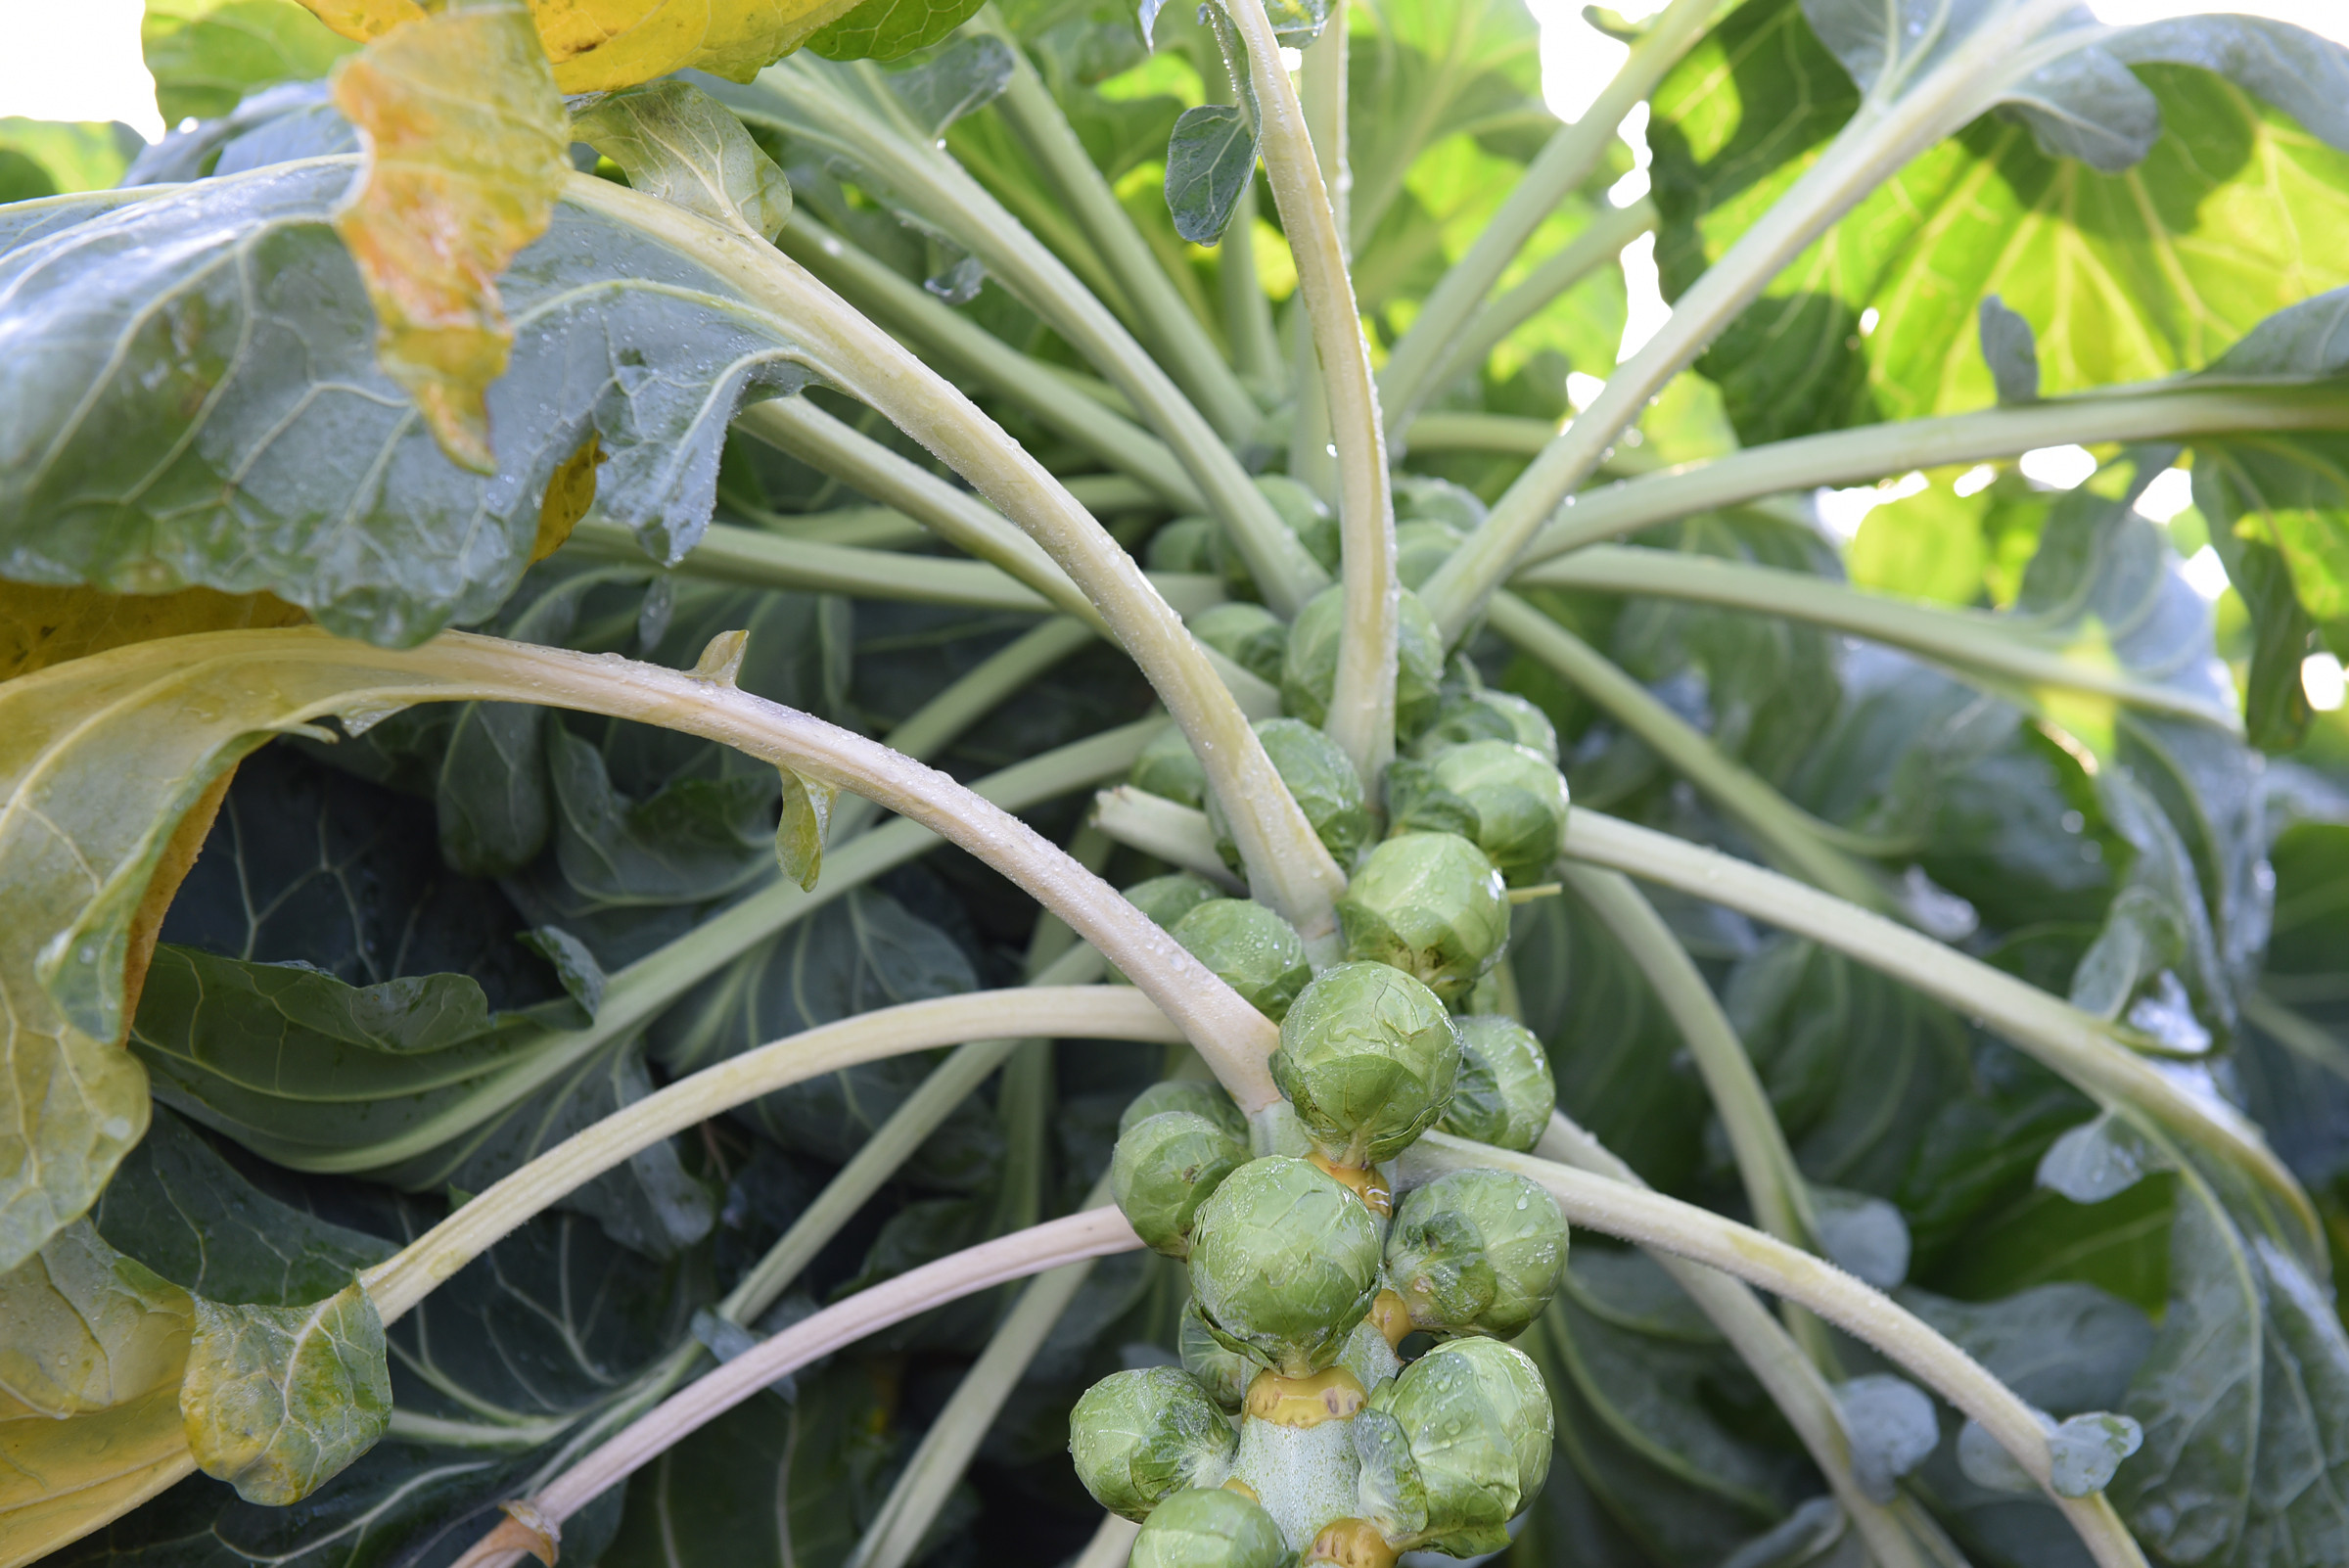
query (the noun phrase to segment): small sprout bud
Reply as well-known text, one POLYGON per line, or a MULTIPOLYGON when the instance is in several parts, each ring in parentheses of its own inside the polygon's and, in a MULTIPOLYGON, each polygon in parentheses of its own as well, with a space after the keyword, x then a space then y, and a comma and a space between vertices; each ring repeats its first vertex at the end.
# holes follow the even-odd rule
POLYGON ((1138 882, 1123 890, 1123 896, 1156 924, 1169 930, 1194 907, 1223 895, 1214 884, 1192 873, 1178 872, 1138 882))
POLYGON ((1489 1169, 1453 1171, 1407 1194, 1401 1205, 1387 1247, 1387 1278, 1405 1304, 1413 1325, 1440 1334, 1511 1338, 1524 1330, 1547 1306, 1560 1281, 1568 1254, 1568 1226, 1553 1202, 1539 1185, 1520 1176, 1489 1169))
POLYGON ((1384 841, 1363 862, 1337 905, 1347 958, 1386 963, 1417 978, 1446 1002, 1459 997, 1499 958, 1509 935, 1509 908, 1501 876, 1482 851, 1466 839, 1450 833, 1409 833, 1384 841))
MULTIPOLYGON (((1275 768, 1316 833, 1341 867, 1351 866, 1372 835, 1373 827, 1360 779, 1343 750, 1320 730, 1293 718, 1274 718, 1258 722, 1254 727, 1275 768)), ((1210 796, 1206 809, 1220 855, 1236 871, 1244 869, 1221 804, 1210 796)))
POLYGON ((1353 1373, 1339 1365, 1308 1377, 1294 1378, 1267 1369, 1257 1374, 1248 1387, 1243 1407, 1246 1417, 1291 1427, 1311 1427, 1329 1420, 1349 1420, 1366 1403, 1366 1392, 1353 1373))
POLYGON ((1200 1209, 1220 1184, 1248 1161, 1247 1140, 1210 1117, 1185 1110, 1169 1110, 1143 1118, 1122 1131, 1113 1154, 1110 1174, 1115 1202, 1146 1245, 1167 1256, 1181 1258, 1190 1253, 1200 1209))
POLYGON ((1226 1346, 1215 1336, 1194 1301, 1187 1302, 1177 1325, 1177 1349, 1184 1369, 1225 1412, 1237 1414, 1242 1408, 1248 1387, 1261 1369, 1254 1360, 1226 1346))
POLYGON ((1180 729, 1170 724, 1143 747, 1128 775, 1128 782, 1140 790, 1197 808, 1207 794, 1206 773, 1180 729))
POLYGON ((1294 1556, 1272 1517, 1255 1500, 1238 1490, 1220 1487, 1212 1490, 1190 1489, 1172 1494, 1150 1514, 1134 1544, 1129 1559, 1130 1568, 1286 1568, 1294 1556))
POLYGON ((1330 1522, 1314 1538, 1301 1559, 1305 1568, 1317 1564, 1329 1564, 1336 1568, 1393 1568, 1400 1556, 1398 1548, 1388 1543, 1368 1521, 1349 1518, 1330 1522))
POLYGON ((1530 1151, 1545 1130, 1556 1103, 1554 1081, 1543 1047, 1532 1032, 1513 1019, 1495 1015, 1471 1015, 1455 1018, 1461 1040, 1461 1062, 1451 1098, 1439 1124, 1444 1131, 1517 1152, 1530 1151))
POLYGON ((1160 527, 1152 535, 1146 548, 1145 561, 1150 571, 1166 573, 1205 574, 1216 570, 1214 552, 1221 530, 1214 519, 1189 515, 1174 519, 1160 527))
POLYGON ((1445 698, 1434 723, 1414 742, 1413 756, 1428 757, 1445 748, 1476 740, 1497 739, 1526 746, 1555 765, 1560 756, 1554 725, 1537 705, 1515 694, 1485 689, 1455 691, 1445 698))
POLYGON ((1118 1131, 1121 1138, 1141 1121, 1168 1111, 1187 1111, 1207 1118, 1243 1141, 1247 1136, 1246 1118, 1220 1085, 1206 1080, 1171 1079, 1153 1084, 1136 1095, 1121 1115, 1118 1131))
POLYGON ((1380 963, 1349 963, 1327 970, 1306 989, 1282 1023, 1281 1042, 1269 1061, 1272 1076, 1318 1151, 1335 1164, 1359 1168, 1394 1157, 1435 1124, 1451 1094, 1459 1060, 1455 1030, 1439 997, 1409 975, 1380 963))
POLYGON ((1414 591, 1438 571, 1465 537, 1460 531, 1445 523, 1424 520, 1398 523, 1396 572, 1405 587, 1414 591))
POLYGON ((1394 832, 1458 833, 1482 849, 1511 886, 1527 886, 1546 878, 1557 857, 1570 809, 1566 782, 1556 767, 1531 749, 1498 740, 1479 740, 1443 750, 1424 760, 1398 760, 1387 774, 1388 805, 1394 832))
MULTIPOLYGON (((1281 682, 1283 707, 1291 715, 1316 726, 1324 721, 1334 686, 1344 616, 1343 588, 1331 587, 1308 602, 1292 625, 1281 682)), ((1434 717, 1443 671, 1443 638, 1431 615, 1413 592, 1405 590, 1401 594, 1396 700, 1396 734, 1402 741, 1413 737, 1434 717)))
POLYGON ((1379 1286, 1380 1242, 1371 1216, 1352 1194, 1307 1161, 1274 1156, 1252 1161, 1226 1176, 1197 1212, 1188 1266, 1193 1291, 1206 1325, 1223 1345, 1288 1375, 1305 1377, 1331 1364, 1353 1327, 1363 1317, 1379 1286))
MULTIPOLYGON (((1400 1372, 1402 1360, 1380 1325, 1366 1316, 1352 1332, 1341 1352, 1337 1364, 1365 1389, 1373 1390, 1400 1372)), ((1406 1334, 1411 1328, 1406 1315, 1402 1322, 1406 1334)), ((1392 1291, 1381 1291, 1381 1301, 1393 1297, 1392 1291)))
POLYGON ((1288 626, 1261 605, 1244 602, 1228 602, 1209 608, 1192 617, 1187 624, 1197 640, 1267 682, 1278 685, 1288 639, 1288 626))
POLYGON ((1117 1372, 1090 1387, 1072 1409, 1070 1451, 1080 1479, 1100 1505, 1130 1520, 1145 1520, 1167 1497, 1185 1488, 1220 1486, 1229 1471, 1238 1439, 1224 1415, 1189 1376, 1175 1367, 1161 1366, 1117 1372))
POLYGON ((1534 1499, 1546 1476, 1554 1435, 1550 1399, 1534 1364, 1520 1351, 1487 1338, 1443 1343, 1377 1391, 1351 1428, 1361 1466, 1359 1485, 1359 1513, 1387 1540, 1405 1547, 1427 1546, 1461 1557, 1506 1548, 1506 1523, 1534 1499))
POLYGON ((1443 524, 1464 534, 1477 529, 1485 520, 1489 511, 1477 494, 1452 482, 1433 476, 1397 475, 1394 485, 1394 505, 1399 527, 1406 522, 1429 521, 1443 524))
POLYGON ((1338 571, 1342 550, 1340 527, 1330 508, 1308 486, 1287 475, 1257 476, 1255 484, 1288 528, 1326 571, 1338 571))
POLYGON ((1172 928, 1173 937, 1267 1018, 1279 1023, 1313 975, 1302 940, 1288 923, 1265 906, 1246 899, 1219 899, 1197 904, 1172 928))

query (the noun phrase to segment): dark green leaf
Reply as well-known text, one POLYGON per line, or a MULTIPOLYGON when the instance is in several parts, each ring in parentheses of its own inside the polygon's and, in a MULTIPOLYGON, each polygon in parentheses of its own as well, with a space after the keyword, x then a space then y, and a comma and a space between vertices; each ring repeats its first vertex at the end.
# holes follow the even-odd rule
POLYGON ((668 248, 570 205, 501 279, 501 298, 520 329, 510 369, 488 396, 500 472, 484 479, 452 466, 375 360, 374 330, 358 280, 327 219, 349 182, 350 168, 329 161, 271 167, 157 196, 12 250, 0 261, 10 303, 0 314, 0 398, 42 416, 13 422, 0 452, 0 567, 23 578, 152 590, 187 583, 279 593, 335 629, 400 644, 494 609, 527 567, 547 481, 593 431, 608 458, 597 476, 599 512, 634 527, 654 555, 669 559, 690 546, 709 518, 724 423, 739 399, 796 388, 787 341, 717 279, 668 248), (135 479, 118 468, 120 452, 167 453, 135 479))
POLYGON ((159 1107, 144 1140, 122 1163, 90 1218, 111 1244, 185 1289, 218 1303, 291 1306, 325 1299, 346 1286, 357 1271, 388 1257, 395 1249, 374 1236, 326 1221, 279 1202, 248 1181, 180 1118, 159 1107))
POLYGON ((1167 149, 1166 198, 1177 233, 1192 244, 1213 245, 1220 241, 1254 172, 1259 149, 1253 119, 1238 107, 1217 104, 1183 110, 1173 128, 1167 149))

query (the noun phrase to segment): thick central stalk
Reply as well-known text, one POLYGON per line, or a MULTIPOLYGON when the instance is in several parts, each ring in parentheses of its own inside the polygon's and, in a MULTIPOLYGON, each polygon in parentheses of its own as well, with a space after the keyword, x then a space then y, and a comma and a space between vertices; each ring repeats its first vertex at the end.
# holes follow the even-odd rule
MULTIPOLYGON (((1344 237, 1303 106, 1281 59, 1280 44, 1261 0, 1232 0, 1228 10, 1242 36, 1260 113, 1264 161, 1282 224, 1290 241, 1316 356, 1337 462, 1345 617, 1332 699, 1325 726, 1373 790, 1393 751, 1400 584, 1395 566, 1395 529, 1380 407, 1346 255, 1344 237)), ((1313 45, 1315 50, 1340 48, 1341 34, 1313 45)))

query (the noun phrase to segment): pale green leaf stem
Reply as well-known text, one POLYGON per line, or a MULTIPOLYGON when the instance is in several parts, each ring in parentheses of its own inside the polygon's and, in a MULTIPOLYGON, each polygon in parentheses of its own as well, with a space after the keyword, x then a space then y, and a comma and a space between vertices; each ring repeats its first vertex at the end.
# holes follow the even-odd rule
POLYGON ((1871 912, 1720 853, 1583 808, 1569 820, 1564 853, 1569 857, 1672 887, 1819 943, 1900 980, 2006 1038, 2101 1103, 2130 1107, 2244 1173, 2303 1254, 2324 1257, 2323 1230, 2307 1196, 2256 1128, 2218 1096, 2191 1087, 2126 1047, 2103 1022, 2004 972, 1871 912))
MULTIPOLYGON (((1482 366, 1503 340, 1590 274, 1615 262, 1623 249, 1657 226, 1658 214, 1653 203, 1644 198, 1629 207, 1604 212, 1550 256, 1543 259, 1502 297, 1485 301, 1459 331, 1459 337, 1425 375, 1424 396, 1482 366)), ((1408 442, 1418 417, 1415 407, 1396 411, 1389 396, 1390 441, 1408 442)), ((1403 343, 1382 371, 1382 396, 1393 376, 1403 343)))
POLYGON ((1516 584, 1662 597, 1804 621, 1901 648, 1947 665, 1958 673, 2027 694, 2041 688, 2091 693, 2144 711, 2190 718, 2239 735, 2242 721, 2236 711, 2064 654, 2063 643, 2027 619, 1910 601, 1861 590, 1816 576, 1689 553, 1596 545, 1524 569, 1515 577, 1516 584))
POLYGON ((1569 551, 1672 520, 1785 492, 1855 484, 1916 470, 2002 459, 2050 445, 2148 441, 2238 431, 2326 430, 2349 427, 2349 391, 2338 385, 2232 385, 2199 378, 1968 413, 1856 428, 1755 446, 1715 460, 1647 474, 1575 494, 1526 547, 1519 570, 1569 551))
POLYGON ((1345 879, 1284 785, 1217 669, 1127 551, 1070 497, 1051 475, 955 389, 787 258, 671 207, 581 175, 570 187, 574 202, 618 212, 736 282, 750 297, 790 324, 810 366, 886 416, 966 479, 1050 553, 1096 606, 1190 739, 1229 814, 1253 886, 1312 942, 1335 929, 1334 900, 1345 879))
POLYGON ((2143 1568, 2145 1558, 2103 1496, 2069 1499, 2052 1491, 2049 1441, 2032 1408, 1958 1347, 1893 1301, 1829 1263, 1710 1211, 1534 1156, 1520 1155, 1432 1131, 1398 1159, 1397 1188, 1407 1189, 1451 1170, 1488 1166, 1524 1175, 1547 1190, 1571 1222, 1700 1263, 1803 1306, 1877 1350, 1987 1429, 2066 1517, 2100 1568, 2143 1568))
POLYGON ((1000 37, 1013 49, 1012 75, 995 107, 1030 150, 1085 235, 1128 295, 1147 340, 1179 384, 1229 443, 1243 445, 1254 437, 1262 420, 1252 398, 1220 353, 1081 142, 1063 111, 991 6, 982 9, 971 29, 1000 37))
POLYGON ((803 213, 787 228, 778 242, 782 249, 831 288, 924 349, 1020 404, 1055 434, 1142 484, 1175 507, 1188 511, 1205 510, 1207 502, 1197 484, 1162 440, 1120 415, 1109 412, 1040 362, 1025 354, 803 213))
POLYGON ((1273 608, 1293 615, 1325 576, 1255 485, 1221 438, 1112 313, 1069 269, 945 154, 887 128, 819 63, 796 56, 762 73, 754 91, 731 101, 746 117, 760 118, 761 99, 782 109, 769 122, 794 135, 820 123, 825 135, 986 264, 990 272, 1115 384, 1174 451, 1224 525, 1273 608))
POLYGON ((1755 838, 1765 853, 1786 869, 1845 899, 1874 908, 1886 902, 1883 885, 1870 869, 1842 851, 1830 838, 1831 830, 1790 802, 1759 776, 1723 755, 1709 738, 1673 712, 1635 680, 1573 633, 1505 589, 1493 595, 1489 608, 1493 626, 1500 635, 1550 668, 1649 747, 1755 838))
MULTIPOLYGON (((895 1277, 813 1314, 708 1373, 605 1443, 550 1486, 528 1499, 540 1514, 558 1524, 649 1460, 788 1372, 919 1313, 1014 1279, 1140 1247, 1139 1239, 1113 1206, 1088 1210, 973 1247, 895 1277)), ((458 1560, 458 1568, 509 1568, 521 1553, 478 1545, 458 1560)))
POLYGON ((1697 966, 1647 899, 1624 875, 1570 864, 1563 871, 1570 888, 1611 933, 1648 981, 1685 1041, 1725 1128, 1747 1200, 1762 1227, 1787 1244, 1819 1251, 1807 1187, 1751 1059, 1697 966))
POLYGON ((1375 786, 1393 754, 1401 582, 1397 574, 1393 503, 1379 404, 1347 257, 1345 239, 1322 160, 1337 180, 1344 180, 1343 125, 1345 47, 1341 6, 1308 53, 1309 72, 1320 72, 1327 147, 1318 150, 1263 0, 1231 0, 1226 8, 1242 39, 1261 118, 1259 131, 1267 175, 1294 259, 1335 454, 1345 613, 1326 728, 1368 786, 1375 786))
MULTIPOLYGON (((905 1568, 1016 1386, 1092 1271, 1093 1259, 1050 1270, 1028 1285, 924 1435, 848 1561, 851 1568, 905 1568)), ((1105 1172, 1082 1207, 1092 1210, 1110 1201, 1110 1180, 1105 1172)))
MULTIPOLYGON (((1579 119, 1554 131, 1471 246, 1431 290, 1380 374, 1379 391, 1390 429, 1407 431, 1419 406, 1450 375, 1482 361, 1482 350, 1473 355, 1457 350, 1462 339, 1476 340, 1479 313, 1494 287, 1544 219, 1595 169, 1622 121, 1729 5, 1724 0, 1676 0, 1645 30, 1615 76, 1579 119)), ((1605 218, 1572 245, 1607 245, 1599 230, 1623 228, 1623 217, 1605 218)), ((1609 256, 1637 235, 1635 228, 1611 245, 1609 256)), ((1552 295, 1571 285, 1571 279, 1552 290, 1552 295)))
POLYGON ((1214 831, 1205 812, 1128 785, 1121 785, 1101 792, 1095 799, 1094 822, 1115 841, 1165 860, 1179 869, 1190 871, 1238 892, 1238 883, 1217 853, 1214 831))
POLYGON ((881 1057, 1021 1033, 1178 1044, 1183 1037, 1137 989, 1090 986, 1020 989, 947 996, 880 1009, 801 1032, 691 1075, 595 1124, 499 1180, 392 1258, 363 1272, 362 1280, 386 1322, 395 1320, 443 1280, 528 1219, 584 1182, 663 1138, 779 1087, 881 1057))
POLYGON ((1666 385, 1812 241, 1904 164, 1986 107, 1986 88, 2016 75, 2019 52, 2066 8, 2067 0, 2019 0, 1937 58, 1932 69, 1912 81, 1888 81, 1870 96, 1818 161, 1678 301, 1664 326, 1631 360, 1617 367, 1598 395, 1510 486, 1475 533, 1421 589, 1421 597, 1449 640, 1460 637, 1550 514, 1596 470, 1607 448, 1666 385))
MULTIPOLYGON (((1833 1392, 1817 1365, 1740 1279, 1658 1248, 1645 1249, 1725 1336, 1786 1417, 1882 1568, 1956 1568, 1964 1561, 1944 1539, 1938 1525, 1910 1499, 1879 1505, 1861 1489, 1852 1472, 1849 1441, 1833 1392)), ((1534 1151, 1539 1157, 1635 1187, 1645 1187, 1637 1173, 1561 1111, 1552 1111, 1549 1126, 1534 1151)))

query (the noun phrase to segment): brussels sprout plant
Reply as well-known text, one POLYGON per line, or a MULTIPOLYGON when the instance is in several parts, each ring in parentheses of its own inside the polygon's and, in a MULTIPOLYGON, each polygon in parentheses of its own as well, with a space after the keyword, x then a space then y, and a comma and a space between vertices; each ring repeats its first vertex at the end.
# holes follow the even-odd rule
POLYGON ((2227 16, 2103 22, 2071 0, 1676 0, 1600 14, 1560 56, 1621 62, 1577 120, 1544 107, 1538 23, 1520 0, 972 1, 148 0, 140 36, 167 136, 0 118, 0 1568, 985 1564, 1383 1568, 1424 1552, 1530 1563, 2265 1567, 2349 1560, 2349 1360, 2331 1257, 2349 1228, 2349 52, 2288 23, 2227 16))

